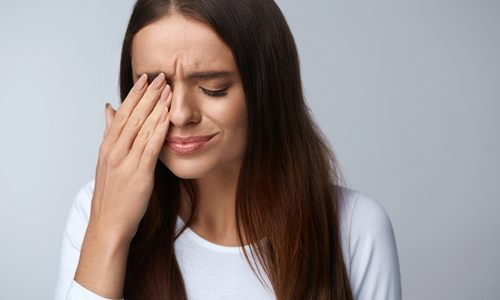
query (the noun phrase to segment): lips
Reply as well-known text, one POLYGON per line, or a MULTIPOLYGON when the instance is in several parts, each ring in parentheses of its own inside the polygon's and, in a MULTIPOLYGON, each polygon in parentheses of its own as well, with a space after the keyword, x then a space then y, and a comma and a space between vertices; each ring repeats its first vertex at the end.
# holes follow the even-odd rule
POLYGON ((174 152, 178 154, 190 154, 195 152, 203 147, 210 142, 215 135, 207 135, 205 136, 201 136, 179 137, 167 137, 166 142, 169 148, 174 152))

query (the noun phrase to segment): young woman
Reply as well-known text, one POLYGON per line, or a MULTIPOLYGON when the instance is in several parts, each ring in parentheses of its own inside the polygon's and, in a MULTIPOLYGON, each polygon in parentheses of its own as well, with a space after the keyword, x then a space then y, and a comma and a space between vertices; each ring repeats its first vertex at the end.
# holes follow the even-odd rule
POLYGON ((341 188, 335 160, 324 139, 310 116, 303 97, 296 47, 283 15, 272 0, 139 0, 134 9, 124 38, 120 71, 121 105, 117 111, 106 105, 106 128, 97 163, 96 179, 81 190, 71 210, 63 242, 56 299, 277 299, 401 299, 397 253, 390 222, 382 208, 373 200, 357 192, 341 188))

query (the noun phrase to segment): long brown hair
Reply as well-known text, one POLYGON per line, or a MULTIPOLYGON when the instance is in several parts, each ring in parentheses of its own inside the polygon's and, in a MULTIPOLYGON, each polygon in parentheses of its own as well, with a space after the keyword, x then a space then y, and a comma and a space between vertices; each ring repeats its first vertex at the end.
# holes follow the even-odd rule
MULTIPOLYGON (((138 31, 149 24, 172 13, 180 13, 207 23, 232 50, 242 78, 248 113, 247 146, 240 172, 236 195, 236 221, 240 245, 245 241, 253 245, 250 255, 260 262, 278 299, 353 299, 342 254, 339 226, 339 214, 342 197, 338 186, 340 178, 336 160, 327 143, 311 116, 303 96, 298 56, 294 41, 285 19, 277 5, 271 0, 138 0, 132 13, 123 43, 120 71, 120 91, 122 102, 133 85, 131 62, 132 41, 138 31)), ((148 209, 131 244, 127 267, 124 295, 126 299, 187 299, 182 277, 174 253, 175 229, 181 189, 187 191, 192 205, 191 218, 196 206, 196 194, 189 181, 178 178, 159 160, 155 172, 155 186, 148 209)))

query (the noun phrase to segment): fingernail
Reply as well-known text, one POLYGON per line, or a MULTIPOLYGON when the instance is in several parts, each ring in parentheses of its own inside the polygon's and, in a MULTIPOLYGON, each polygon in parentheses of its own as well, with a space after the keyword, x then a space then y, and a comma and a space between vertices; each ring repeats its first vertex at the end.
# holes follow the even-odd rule
POLYGON ((165 75, 162 73, 160 73, 154 80, 152 84, 152 88, 155 90, 159 90, 163 85, 165 81, 165 75))
POLYGON ((166 103, 165 104, 167 108, 168 106, 169 110, 172 102, 173 95, 173 91, 171 91, 168 96, 166 100, 166 103))
POLYGON ((160 123, 165 123, 167 121, 168 117, 168 109, 166 106, 162 114, 160 119, 160 123))
POLYGON ((160 101, 161 103, 165 103, 167 100, 170 90, 170 87, 167 83, 167 85, 162 92, 160 97, 160 101))
POLYGON ((110 103, 106 103, 105 108, 112 108, 111 104, 110 103))
POLYGON ((145 74, 143 74, 138 80, 135 84, 135 90, 137 91, 141 91, 144 87, 147 81, 147 77, 149 77, 145 74))

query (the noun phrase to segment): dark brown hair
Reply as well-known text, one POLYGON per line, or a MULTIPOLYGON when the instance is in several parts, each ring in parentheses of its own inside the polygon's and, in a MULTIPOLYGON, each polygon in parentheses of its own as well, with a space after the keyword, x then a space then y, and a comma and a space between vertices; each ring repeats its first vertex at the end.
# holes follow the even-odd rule
MULTIPOLYGON (((337 163, 323 136, 313 120, 305 103, 302 88, 297 50, 291 33, 285 19, 277 5, 271 0, 138 0, 135 6, 124 38, 120 70, 120 91, 122 102, 133 85, 133 76, 131 66, 131 53, 133 38, 138 31, 149 24, 172 13, 180 13, 208 24, 232 50, 242 79, 248 114, 247 146, 240 172, 236 196, 236 221, 240 245, 244 240, 253 245, 251 255, 261 263, 278 299, 353 299, 342 254, 339 221, 341 196, 337 163)), ((175 228, 181 188, 188 192, 193 207, 191 217, 196 206, 196 194, 189 181, 178 178, 159 160, 155 173, 155 186, 148 209, 131 244, 128 260, 124 294, 126 299, 187 299, 182 277, 174 254, 175 228)))

